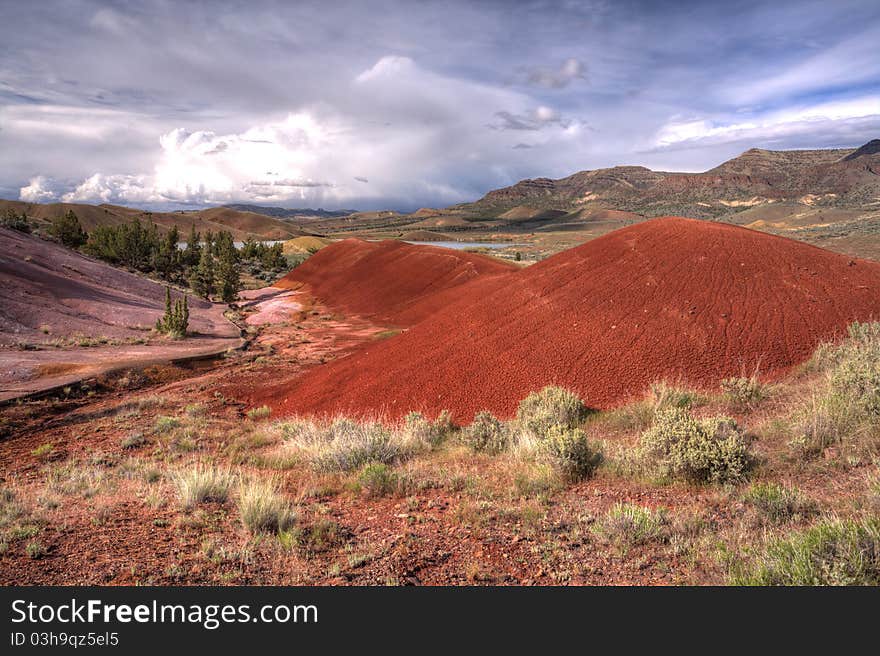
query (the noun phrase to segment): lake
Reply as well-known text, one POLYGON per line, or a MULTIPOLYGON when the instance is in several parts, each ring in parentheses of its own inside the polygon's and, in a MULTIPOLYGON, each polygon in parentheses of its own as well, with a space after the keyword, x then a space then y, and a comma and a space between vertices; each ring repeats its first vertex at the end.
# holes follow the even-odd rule
POLYGON ((418 245, 426 245, 461 250, 482 248, 493 249, 499 249, 509 247, 522 246, 522 244, 491 242, 468 242, 446 241, 406 241, 406 243, 418 245))

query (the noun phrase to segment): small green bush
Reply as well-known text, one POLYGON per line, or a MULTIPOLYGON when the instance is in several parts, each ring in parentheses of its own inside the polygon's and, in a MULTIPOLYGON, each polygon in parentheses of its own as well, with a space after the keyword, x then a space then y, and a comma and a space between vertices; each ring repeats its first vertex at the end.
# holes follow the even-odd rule
POLYGON ((520 402, 517 412, 517 419, 521 429, 535 438, 541 439, 552 426, 559 426, 575 428, 587 417, 588 409, 580 398, 573 392, 564 388, 555 386, 547 386, 540 391, 531 393, 520 402))
POLYGON ((860 521, 831 519, 817 524, 804 531, 771 541, 762 552, 752 562, 735 564, 730 574, 730 582, 735 585, 756 585, 760 586, 777 585, 793 586, 842 585, 880 585, 880 518, 874 517, 860 521))
POLYGON ((252 480, 241 485, 238 491, 237 504, 242 523, 252 534, 267 533, 277 534, 291 528, 295 521, 295 514, 288 500, 279 494, 277 484, 273 481, 252 480))
POLYGON ((599 530, 612 541, 623 546, 633 546, 654 541, 664 541, 669 538, 670 522, 666 509, 662 508, 655 510, 649 508, 623 503, 617 503, 607 512, 602 521, 599 530))
POLYGON ((703 419, 695 419, 686 408, 668 408, 657 413, 653 426, 642 434, 637 451, 637 459, 642 469, 660 479, 681 479, 691 482, 727 483, 741 481, 746 477, 753 463, 748 439, 732 419, 720 416, 703 419))
POLYGON ((480 411, 474 417, 472 424, 465 429, 462 435, 463 439, 474 451, 495 454, 505 451, 509 444, 509 432, 504 424, 488 411, 480 411))
POLYGON ((743 494, 743 501, 757 509, 773 522, 782 522, 794 520, 808 516, 816 512, 817 506, 813 500, 806 498, 796 487, 787 487, 774 483, 755 483, 743 494))
POLYGON ((547 432, 545 438, 539 443, 544 455, 568 480, 579 480, 591 476, 603 459, 601 447, 593 444, 588 440, 584 431, 578 428, 568 428, 561 426, 553 426, 547 432))

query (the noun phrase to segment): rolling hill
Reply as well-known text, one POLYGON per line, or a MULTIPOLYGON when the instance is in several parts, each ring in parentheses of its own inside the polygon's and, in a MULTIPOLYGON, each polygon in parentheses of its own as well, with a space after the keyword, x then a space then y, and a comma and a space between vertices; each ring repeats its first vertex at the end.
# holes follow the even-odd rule
POLYGON ((183 239, 188 234, 192 225, 199 232, 227 230, 232 233, 235 240, 243 240, 249 237, 266 240, 284 240, 313 233, 298 227, 292 223, 261 214, 224 207, 218 207, 200 210, 169 212, 152 212, 110 204, 94 205, 75 203, 61 203, 39 204, 20 201, 0 200, 0 216, 10 210, 25 214, 38 225, 47 225, 53 218, 73 210, 87 232, 101 225, 116 225, 128 223, 137 218, 144 222, 152 221, 163 231, 177 225, 183 239))

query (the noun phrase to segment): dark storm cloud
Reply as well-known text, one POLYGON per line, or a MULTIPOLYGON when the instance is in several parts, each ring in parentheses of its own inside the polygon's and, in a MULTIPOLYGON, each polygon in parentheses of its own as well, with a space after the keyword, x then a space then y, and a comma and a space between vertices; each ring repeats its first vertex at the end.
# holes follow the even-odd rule
POLYGON ((433 206, 473 199, 489 189, 527 177, 562 176, 577 170, 626 163, 669 169, 702 170, 748 147, 854 146, 878 136, 880 117, 880 4, 868 0, 711 3, 655 2, 498 2, 259 2, 125 3, 74 0, 37 3, 3 2, 0 9, 0 189, 31 200, 59 199, 142 204, 222 202, 254 198, 331 206, 433 206), (268 169, 273 178, 309 184, 258 186, 268 169))

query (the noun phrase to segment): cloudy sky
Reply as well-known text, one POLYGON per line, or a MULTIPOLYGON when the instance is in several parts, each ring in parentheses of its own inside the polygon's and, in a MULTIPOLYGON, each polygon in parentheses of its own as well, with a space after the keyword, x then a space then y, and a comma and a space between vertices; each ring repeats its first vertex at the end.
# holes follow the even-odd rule
POLYGON ((36 201, 109 202, 157 208, 245 201, 269 205, 412 209, 474 200, 489 190, 528 177, 562 177, 578 170, 637 163, 662 170, 705 170, 750 147, 787 148, 856 146, 880 135, 880 2, 872 0, 677 2, 429 2, 405 1, 315 2, 121 2, 0 0, 0 197, 36 201))

